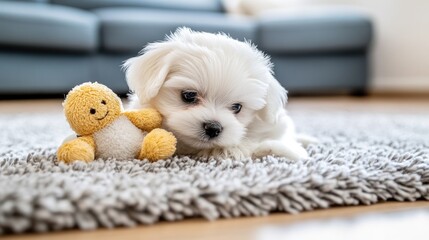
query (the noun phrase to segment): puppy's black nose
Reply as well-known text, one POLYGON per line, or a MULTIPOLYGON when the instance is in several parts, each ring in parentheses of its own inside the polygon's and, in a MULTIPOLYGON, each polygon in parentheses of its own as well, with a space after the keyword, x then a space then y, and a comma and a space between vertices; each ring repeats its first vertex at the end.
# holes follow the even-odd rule
POLYGON ((209 121, 211 122, 207 122, 203 123, 203 127, 205 131, 205 134, 210 138, 214 138, 218 136, 222 131, 223 129, 222 125, 219 122, 215 121, 209 121))

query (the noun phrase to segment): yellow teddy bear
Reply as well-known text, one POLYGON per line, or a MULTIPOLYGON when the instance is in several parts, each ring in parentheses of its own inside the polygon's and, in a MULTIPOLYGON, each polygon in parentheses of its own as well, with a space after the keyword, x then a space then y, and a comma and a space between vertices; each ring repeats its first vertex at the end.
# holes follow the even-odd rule
POLYGON ((148 109, 128 111, 123 111, 122 103, 119 97, 107 87, 101 84, 88 82, 74 87, 68 94, 63 104, 66 117, 71 127, 77 134, 77 138, 64 142, 57 151, 57 157, 60 161, 69 162, 77 160, 82 160, 88 162, 96 158, 141 159, 146 159, 153 161, 170 157, 173 155, 176 149, 176 139, 173 134, 165 130, 158 128, 161 127, 162 118, 159 112, 153 109, 148 109))

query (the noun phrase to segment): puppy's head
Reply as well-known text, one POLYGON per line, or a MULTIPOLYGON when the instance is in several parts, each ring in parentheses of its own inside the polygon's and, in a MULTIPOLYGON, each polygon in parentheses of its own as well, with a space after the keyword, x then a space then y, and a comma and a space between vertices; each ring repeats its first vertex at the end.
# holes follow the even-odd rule
POLYGON ((279 114, 283 109, 286 98, 286 92, 274 78, 272 73, 270 60, 262 53, 250 44, 234 40, 223 34, 214 34, 198 32, 194 32, 187 28, 181 28, 163 42, 149 44, 142 52, 140 56, 130 59, 124 64, 128 85, 135 94, 140 105, 151 105, 157 108, 164 117, 166 127, 176 135, 179 141, 194 148, 200 149, 233 146, 239 144, 245 137, 251 123, 256 117, 270 125, 275 122, 279 114))

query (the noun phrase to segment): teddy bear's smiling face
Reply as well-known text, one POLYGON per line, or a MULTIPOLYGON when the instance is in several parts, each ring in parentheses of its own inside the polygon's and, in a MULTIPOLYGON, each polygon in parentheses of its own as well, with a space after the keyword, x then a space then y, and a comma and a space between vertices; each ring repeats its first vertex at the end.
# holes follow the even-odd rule
POLYGON ((91 117, 95 118, 98 122, 102 121, 108 117, 109 113, 109 106, 107 106, 107 104, 106 100, 103 99, 98 101, 99 103, 96 102, 96 98, 95 101, 90 104, 90 106, 93 106, 89 109, 89 113, 94 116, 91 117))
POLYGON ((65 113, 70 125, 75 132, 80 135, 87 135, 95 133, 114 121, 119 116, 122 111, 122 107, 121 102, 117 95, 105 86, 97 83, 85 83, 71 90, 63 104, 65 113))

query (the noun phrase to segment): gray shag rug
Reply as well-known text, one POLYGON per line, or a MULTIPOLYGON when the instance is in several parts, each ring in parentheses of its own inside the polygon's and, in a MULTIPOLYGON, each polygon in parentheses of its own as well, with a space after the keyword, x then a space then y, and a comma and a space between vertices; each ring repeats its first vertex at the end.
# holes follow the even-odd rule
POLYGON ((229 159, 221 160, 198 160, 185 157, 150 163, 146 161, 105 159, 86 164, 80 161, 70 165, 57 162, 55 156, 56 147, 70 132, 64 118, 60 114, 40 115, 0 115, 0 233, 35 231, 52 231, 71 228, 92 229, 103 227, 134 226, 140 224, 152 224, 163 220, 174 221, 192 217, 203 217, 210 220, 233 217, 266 215, 272 212, 298 213, 315 209, 349 205, 370 204, 388 200, 413 201, 420 199, 429 199, 429 115, 400 115, 396 114, 376 115, 341 112, 330 113, 295 112, 293 116, 300 131, 319 138, 319 143, 308 146, 311 158, 299 161, 293 161, 268 156, 264 159, 239 161, 229 159))

